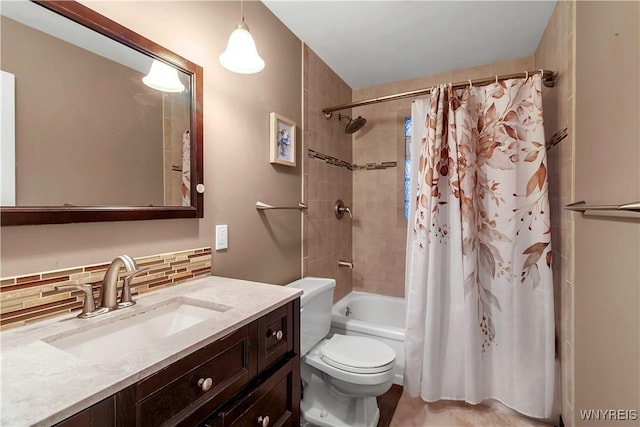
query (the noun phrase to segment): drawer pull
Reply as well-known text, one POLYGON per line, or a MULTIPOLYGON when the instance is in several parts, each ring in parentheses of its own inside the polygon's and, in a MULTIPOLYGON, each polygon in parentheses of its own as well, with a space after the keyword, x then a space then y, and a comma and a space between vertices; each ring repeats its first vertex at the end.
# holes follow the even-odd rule
POLYGON ((283 334, 282 330, 276 330, 278 331, 273 331, 271 335, 277 340, 279 341, 282 340, 283 336, 283 334))
POLYGON ((213 382, 211 378, 205 378, 207 379, 201 378, 200 378, 198 382, 198 386, 202 389, 202 391, 206 392, 212 388, 213 382))
POLYGON ((270 421, 269 416, 259 416, 258 419, 258 424, 262 427, 268 427, 270 421))

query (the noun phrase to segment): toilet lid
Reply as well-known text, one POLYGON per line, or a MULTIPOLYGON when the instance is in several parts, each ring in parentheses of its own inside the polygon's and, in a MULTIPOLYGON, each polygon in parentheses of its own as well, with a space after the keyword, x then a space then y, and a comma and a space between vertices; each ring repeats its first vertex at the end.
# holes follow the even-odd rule
POLYGON ((360 373, 377 373, 386 371, 392 368, 395 363, 395 359, 396 355, 393 349, 384 343, 373 339, 364 337, 339 335, 337 334, 331 338, 326 340, 321 350, 323 361, 332 366, 349 372, 360 373))

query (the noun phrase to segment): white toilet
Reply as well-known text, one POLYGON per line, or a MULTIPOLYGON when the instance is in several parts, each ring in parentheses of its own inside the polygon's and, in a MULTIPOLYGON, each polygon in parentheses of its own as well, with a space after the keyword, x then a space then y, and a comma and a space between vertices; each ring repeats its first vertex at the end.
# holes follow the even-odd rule
POLYGON ((304 290, 301 300, 301 375, 303 383, 301 409, 304 419, 314 425, 325 427, 375 427, 379 419, 379 411, 375 397, 387 392, 393 383, 396 354, 388 345, 374 339, 354 336, 337 335, 327 338, 330 328, 335 279, 307 277, 286 285, 304 290))

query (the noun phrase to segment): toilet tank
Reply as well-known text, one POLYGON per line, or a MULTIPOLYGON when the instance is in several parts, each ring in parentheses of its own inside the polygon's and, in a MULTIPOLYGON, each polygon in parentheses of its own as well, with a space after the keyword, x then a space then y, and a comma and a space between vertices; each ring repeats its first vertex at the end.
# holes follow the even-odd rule
POLYGON ((311 277, 306 277, 291 283, 286 286, 302 289, 301 304, 300 334, 301 340, 301 356, 303 356, 314 346, 327 336, 329 332, 331 324, 331 310, 333 302, 333 292, 336 285, 335 279, 311 277))

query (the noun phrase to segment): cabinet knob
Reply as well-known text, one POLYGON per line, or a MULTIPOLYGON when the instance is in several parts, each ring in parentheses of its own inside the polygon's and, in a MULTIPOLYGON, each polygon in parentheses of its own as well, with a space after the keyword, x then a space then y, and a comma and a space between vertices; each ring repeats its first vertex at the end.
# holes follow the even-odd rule
POLYGON ((207 379, 201 378, 200 378, 198 382, 198 386, 202 389, 202 391, 206 392, 211 389, 213 382, 211 378, 205 378, 207 379))
POLYGON ((262 427, 268 427, 270 421, 269 416, 259 416, 258 419, 258 424, 262 427))
POLYGON ((283 334, 282 330, 276 330, 278 331, 273 331, 271 335, 277 339, 275 340, 279 340, 278 341, 282 340, 283 336, 283 334))

